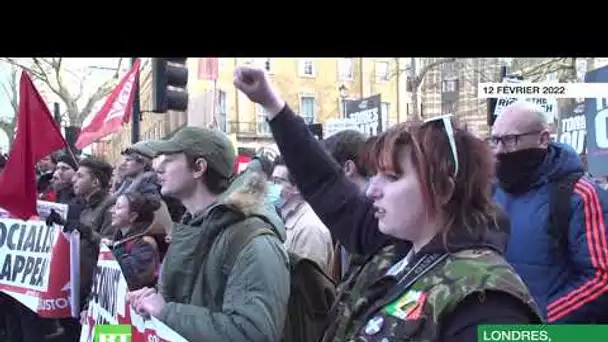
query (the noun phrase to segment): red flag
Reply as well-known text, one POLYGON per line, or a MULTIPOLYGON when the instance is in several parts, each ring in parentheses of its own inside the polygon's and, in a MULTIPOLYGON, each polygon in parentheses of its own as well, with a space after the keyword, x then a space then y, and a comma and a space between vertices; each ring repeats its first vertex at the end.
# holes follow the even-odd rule
POLYGON ((17 114, 17 133, 3 173, 0 177, 0 206, 13 216, 25 220, 37 215, 37 198, 35 166, 41 159, 58 150, 68 146, 49 110, 26 72, 22 72, 20 81, 19 104, 19 110, 17 114))
POLYGON ((136 78, 139 73, 140 61, 138 58, 130 71, 126 74, 108 97, 106 101, 102 107, 87 126, 83 127, 75 144, 79 150, 119 130, 123 124, 129 121, 132 111, 132 106, 135 93, 134 91, 136 78))
POLYGON ((217 80, 218 76, 218 58, 199 58, 198 65, 198 79, 209 80, 213 81, 217 80))

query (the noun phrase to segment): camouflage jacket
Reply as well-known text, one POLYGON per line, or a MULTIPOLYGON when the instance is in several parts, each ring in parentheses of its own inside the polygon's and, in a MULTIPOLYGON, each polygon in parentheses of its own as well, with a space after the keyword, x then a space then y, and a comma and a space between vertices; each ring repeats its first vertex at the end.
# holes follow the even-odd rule
POLYGON ((324 341, 329 342, 398 340, 403 341, 438 341, 440 318, 453 311, 462 300, 469 295, 490 290, 505 292, 519 299, 529 307, 531 315, 535 315, 540 319, 536 306, 524 283, 502 256, 490 249, 474 249, 464 250, 450 255, 446 254, 421 259, 413 264, 428 264, 421 267, 406 267, 391 275, 387 275, 387 270, 391 267, 387 263, 394 251, 394 246, 387 246, 362 268, 375 267, 378 277, 370 279, 365 277, 360 278, 364 284, 357 284, 357 280, 348 278, 352 283, 351 290, 344 289, 344 300, 337 304, 335 315, 340 318, 328 329, 324 341), (411 269, 415 274, 417 269, 426 269, 420 277, 406 277, 411 269))

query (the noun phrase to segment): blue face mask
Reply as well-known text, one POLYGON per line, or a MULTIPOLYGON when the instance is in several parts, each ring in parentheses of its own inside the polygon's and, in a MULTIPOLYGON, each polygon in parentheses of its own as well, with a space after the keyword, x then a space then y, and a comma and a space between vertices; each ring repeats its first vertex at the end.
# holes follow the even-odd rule
POLYGON ((280 208, 281 208, 284 203, 284 201, 282 197, 281 196, 281 190, 282 190, 280 185, 272 183, 273 184, 269 184, 268 189, 266 196, 267 201, 280 208))

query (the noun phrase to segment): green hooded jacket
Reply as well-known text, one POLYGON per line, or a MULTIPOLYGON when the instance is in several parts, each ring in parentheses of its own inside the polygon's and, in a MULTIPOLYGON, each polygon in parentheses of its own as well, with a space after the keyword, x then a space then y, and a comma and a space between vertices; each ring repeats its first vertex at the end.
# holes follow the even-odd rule
POLYGON ((199 213, 185 216, 182 223, 174 226, 171 243, 164 262, 159 289, 167 303, 157 318, 189 341, 252 341, 277 341, 281 339, 290 291, 290 283, 287 254, 283 246, 285 231, 281 220, 274 209, 264 203, 267 181, 256 172, 248 171, 239 176, 215 204, 199 213), (239 229, 253 229, 262 227, 274 230, 280 238, 270 235, 257 236, 242 249, 231 271, 223 269, 227 254, 227 245, 231 235, 239 229), (222 278, 227 276, 225 291, 221 291, 222 278))

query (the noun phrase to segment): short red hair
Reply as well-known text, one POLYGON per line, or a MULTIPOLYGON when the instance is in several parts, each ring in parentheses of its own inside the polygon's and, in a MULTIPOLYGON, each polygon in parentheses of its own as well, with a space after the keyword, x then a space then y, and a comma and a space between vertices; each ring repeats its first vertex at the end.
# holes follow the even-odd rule
POLYGON ((374 173, 383 172, 396 176, 403 175, 400 157, 404 148, 410 148, 412 166, 417 173, 421 183, 422 199, 430 219, 441 213, 446 221, 445 238, 449 231, 465 231, 475 237, 483 237, 487 228, 496 226, 497 209, 492 198, 492 184, 494 173, 494 158, 487 143, 466 130, 460 128, 452 121, 458 157, 458 175, 454 178, 455 165, 448 137, 442 121, 425 122, 414 122, 397 124, 381 134, 370 148, 367 160, 374 173))

